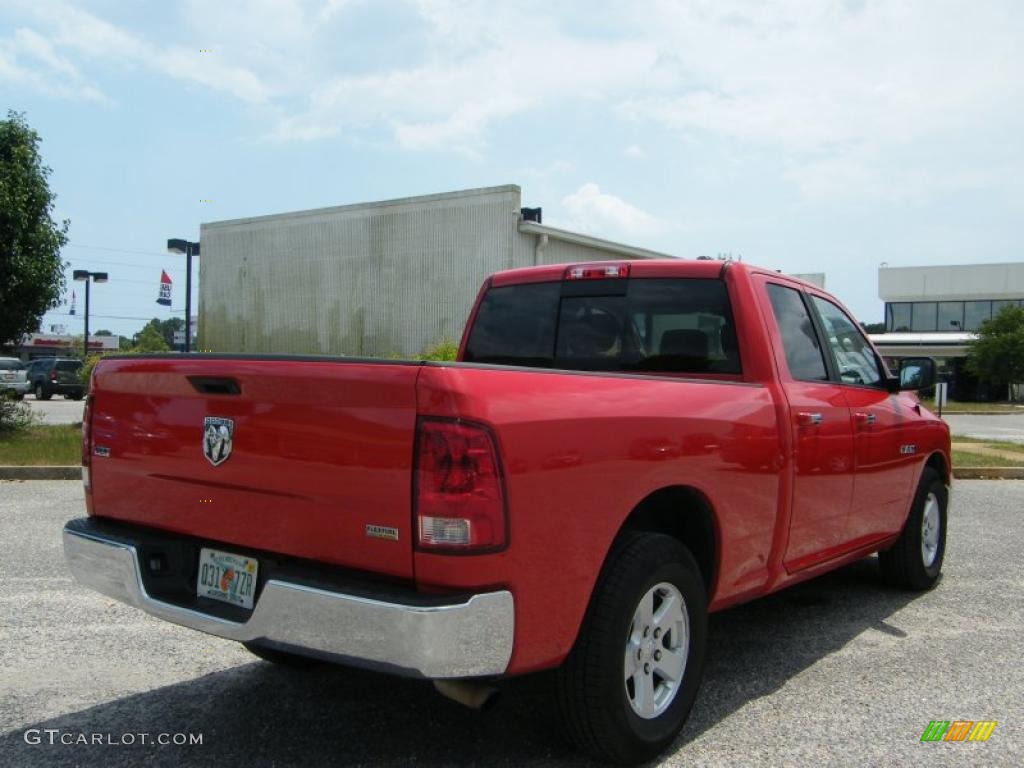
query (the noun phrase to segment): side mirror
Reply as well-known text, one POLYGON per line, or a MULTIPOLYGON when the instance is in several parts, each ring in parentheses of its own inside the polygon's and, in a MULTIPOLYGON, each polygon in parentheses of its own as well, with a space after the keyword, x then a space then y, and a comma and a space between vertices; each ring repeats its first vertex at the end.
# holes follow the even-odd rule
POLYGON ((901 391, 914 391, 932 388, 936 381, 936 370, 935 361, 930 358, 907 358, 900 361, 899 380, 901 391))

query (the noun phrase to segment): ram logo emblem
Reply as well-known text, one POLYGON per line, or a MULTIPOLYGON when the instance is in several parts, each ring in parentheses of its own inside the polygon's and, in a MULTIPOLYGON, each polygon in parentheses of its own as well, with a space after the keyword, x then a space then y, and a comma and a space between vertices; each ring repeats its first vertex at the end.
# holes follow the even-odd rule
POLYGON ((234 425, 233 420, 225 418, 205 416, 202 443, 203 455, 214 466, 218 466, 229 458, 233 445, 233 435, 234 425))

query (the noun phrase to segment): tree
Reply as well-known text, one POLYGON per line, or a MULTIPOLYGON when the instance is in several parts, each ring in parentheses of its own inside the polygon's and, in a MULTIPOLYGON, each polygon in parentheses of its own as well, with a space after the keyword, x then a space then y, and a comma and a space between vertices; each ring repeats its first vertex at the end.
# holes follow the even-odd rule
MULTIPOLYGON (((162 321, 158 318, 154 318, 148 322, 144 328, 152 328, 163 338, 168 347, 172 349, 175 347, 174 340, 174 333, 184 331, 184 320, 179 317, 174 317, 167 320, 162 321)), ((137 339, 140 334, 136 334, 137 339)))
POLYGON ((862 321, 861 325, 866 334, 878 334, 885 333, 885 324, 884 322, 864 324, 862 321))
POLYGON ((59 304, 64 287, 64 265, 59 252, 67 241, 68 221, 56 222, 52 217, 55 197, 47 185, 51 170, 42 164, 39 135, 29 127, 22 114, 9 110, 7 119, 0 122, 0 309, 0 345, 15 344, 26 334, 36 330, 44 313, 59 304))
POLYGON ((170 348, 152 321, 144 327, 136 337, 132 351, 141 353, 162 352, 170 351, 170 348))
POLYGON ((1004 307, 996 316, 980 325, 977 340, 969 343, 967 362, 967 369, 981 380, 996 385, 1007 385, 1010 400, 1016 399, 1014 385, 1024 381, 1024 309, 1010 305, 1004 307))

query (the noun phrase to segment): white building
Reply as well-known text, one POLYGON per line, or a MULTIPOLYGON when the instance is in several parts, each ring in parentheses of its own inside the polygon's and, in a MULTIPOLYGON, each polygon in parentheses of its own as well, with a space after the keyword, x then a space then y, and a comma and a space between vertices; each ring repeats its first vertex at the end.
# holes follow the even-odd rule
POLYGON ((885 304, 886 333, 872 335, 872 340, 887 358, 897 358, 924 355, 936 358, 942 371, 951 381, 952 395, 962 400, 988 396, 984 387, 978 388, 977 383, 963 368, 968 343, 977 336, 975 332, 983 321, 989 319, 1005 306, 1024 306, 1024 263, 881 268, 878 274, 879 296, 885 304))
POLYGON ((520 187, 512 185, 202 224, 201 228, 199 322, 203 332, 203 346, 217 352, 335 354, 358 356, 411 355, 442 339, 458 340, 482 281, 494 271, 530 265, 622 259, 669 258, 668 255, 542 225, 539 209, 522 209, 520 187))

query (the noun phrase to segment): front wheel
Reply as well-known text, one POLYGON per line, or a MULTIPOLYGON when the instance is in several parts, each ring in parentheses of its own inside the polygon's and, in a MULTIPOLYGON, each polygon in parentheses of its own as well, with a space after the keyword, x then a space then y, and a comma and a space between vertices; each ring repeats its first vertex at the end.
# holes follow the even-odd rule
POLYGON ((630 532, 613 549, 598 582, 574 648, 558 673, 559 704, 569 735, 580 748, 598 759, 623 764, 635 764, 654 757, 672 743, 690 714, 699 687, 703 669, 707 631, 706 595, 699 569, 690 552, 673 537, 645 532, 630 532))
POLYGON ((945 552, 947 520, 948 491, 940 476, 931 467, 925 467, 911 509, 902 532, 894 545, 889 549, 879 553, 879 561, 883 578, 890 584, 900 588, 914 590, 928 590, 936 584, 940 576, 945 552))

